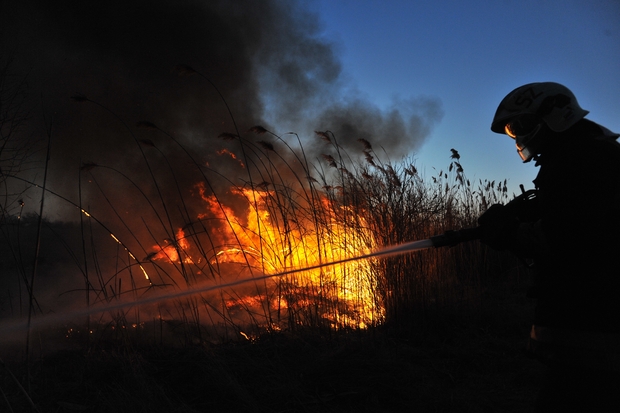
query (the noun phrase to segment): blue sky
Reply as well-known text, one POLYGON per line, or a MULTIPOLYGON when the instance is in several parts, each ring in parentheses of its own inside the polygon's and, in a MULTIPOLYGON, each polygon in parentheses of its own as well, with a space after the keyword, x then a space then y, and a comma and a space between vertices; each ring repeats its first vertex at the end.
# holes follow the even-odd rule
POLYGON ((380 107, 388 106, 394 96, 406 97, 423 95, 438 97, 443 105, 444 117, 414 156, 422 168, 444 168, 449 164, 450 148, 458 149, 466 174, 471 179, 508 180, 511 190, 516 191, 520 183, 530 188, 538 169, 531 163, 523 165, 510 138, 490 132, 490 123, 499 102, 511 90, 525 83, 541 81, 554 81, 564 84, 574 92, 583 108, 590 111, 588 118, 620 133, 620 0, 600 0, 536 1, 531 0, 471 1, 341 0, 319 0, 311 7, 320 14, 324 36, 334 43, 343 67, 344 74, 361 93, 380 107))
MULTIPOLYGON (((304 149, 320 162, 325 145, 316 143, 315 129, 334 131, 343 147, 361 150, 356 138, 368 136, 373 146, 391 149, 390 161, 398 161, 397 156, 414 157, 417 169, 430 176, 449 165, 452 147, 459 151, 466 176, 471 180, 508 181, 511 192, 518 192, 519 183, 530 189, 537 170, 532 163, 523 165, 510 138, 490 132, 490 122, 501 99, 513 89, 528 82, 553 81, 565 84, 575 93, 582 107, 590 111, 589 118, 620 133, 620 0, 459 0, 412 1, 408 0, 231 0, 227 1, 113 0, 91 4, 73 0, 64 8, 45 0, 23 0, 9 3, 0 15, 0 29, 13 35, 0 37, 3 50, 10 50, 13 72, 27 75, 34 116, 30 125, 39 136, 45 136, 40 125, 53 113, 54 139, 48 179, 50 188, 77 200, 77 170, 84 161, 116 167, 147 186, 151 178, 144 174, 143 160, 126 130, 120 130, 109 114, 92 105, 77 105, 68 97, 81 93, 121 115, 128 126, 140 120, 156 120, 159 127, 172 132, 206 164, 215 165, 226 176, 237 176, 238 163, 220 155, 219 149, 234 145, 219 138, 220 133, 235 131, 229 114, 212 87, 199 77, 180 77, 171 69, 179 63, 191 65, 212 80, 227 101, 242 132, 260 123, 297 144, 286 132, 294 131, 310 142, 304 149), (392 117, 394 101, 404 110, 392 117)), ((133 132, 140 138, 154 139, 172 161, 185 162, 184 154, 173 152, 165 138, 142 129, 133 132)), ((181 180, 191 189, 197 176, 187 176, 181 180)), ((177 188, 170 186, 171 197, 175 200, 177 188)), ((249 133, 248 139, 266 139, 249 133)))

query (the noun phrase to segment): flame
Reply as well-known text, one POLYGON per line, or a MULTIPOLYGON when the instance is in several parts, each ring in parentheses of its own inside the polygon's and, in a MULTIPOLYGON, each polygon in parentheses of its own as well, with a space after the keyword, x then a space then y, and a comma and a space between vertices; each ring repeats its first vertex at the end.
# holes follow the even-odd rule
POLYGON ((311 201, 282 199, 282 194, 263 186, 251 188, 232 188, 230 192, 239 202, 229 201, 237 207, 224 204, 217 196, 208 194, 204 184, 197 184, 197 192, 204 203, 204 208, 197 221, 177 230, 174 239, 165 239, 165 245, 156 245, 148 256, 148 260, 162 260, 171 263, 187 263, 199 266, 198 274, 210 272, 221 277, 257 277, 288 272, 288 275, 273 277, 255 288, 229 292, 229 296, 224 298, 224 306, 230 314, 251 313, 255 321, 260 313, 265 317, 261 325, 271 329, 280 329, 288 323, 304 321, 290 316, 309 317, 300 315, 309 312, 337 328, 344 327, 365 328, 381 321, 384 313, 374 294, 375 288, 370 261, 362 260, 336 264, 329 263, 357 256, 375 248, 374 239, 363 219, 350 208, 344 207, 325 197, 317 197, 311 201), (200 227, 203 235, 208 233, 208 248, 203 239, 199 238, 196 226, 200 227), (192 260, 189 251, 200 251, 194 254, 200 259, 192 260))
POLYGON ((240 160, 238 158, 235 154, 227 149, 222 149, 218 151, 216 151, 217 155, 229 155, 231 159, 237 161, 242 168, 246 168, 245 167, 244 163, 240 160))
MULTIPOLYGON (((167 238, 164 240, 165 246, 155 245, 154 248, 156 252, 149 254, 148 260, 164 260, 179 264, 181 260, 180 253, 187 251, 190 247, 189 241, 188 241, 182 228, 179 228, 175 234, 174 239, 167 238)), ((183 262, 188 264, 193 262, 190 256, 186 254, 184 254, 183 262)))
MULTIPOLYGON (((351 209, 336 206, 326 198, 319 199, 320 219, 283 212, 276 191, 241 188, 233 191, 245 199, 248 205, 247 213, 243 216, 228 206, 224 205, 214 195, 207 195, 204 187, 200 186, 199 191, 207 210, 198 217, 204 219, 216 217, 221 224, 217 231, 219 249, 210 260, 213 264, 235 263, 247 266, 266 275, 275 274, 293 269, 301 269, 353 257, 372 248, 372 236, 351 209)), ((302 270, 283 279, 276 279, 271 287, 280 293, 265 294, 272 299, 264 297, 262 306, 284 310, 294 307, 313 307, 318 297, 335 306, 333 310, 320 315, 337 325, 344 325, 364 328, 382 318, 382 310, 376 303, 369 261, 353 261, 310 270, 302 270)), ((227 306, 257 306, 258 297, 235 297, 227 306)))

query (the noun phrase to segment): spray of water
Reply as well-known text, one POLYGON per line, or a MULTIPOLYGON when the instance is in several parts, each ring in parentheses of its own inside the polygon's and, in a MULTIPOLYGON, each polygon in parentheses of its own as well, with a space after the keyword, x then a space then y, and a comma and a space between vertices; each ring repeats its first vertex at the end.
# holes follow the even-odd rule
MULTIPOLYGON (((327 262, 307 267, 287 270, 279 273, 250 277, 223 284, 207 284, 184 290, 165 294, 155 295, 131 301, 121 301, 102 305, 39 316, 31 320, 30 327, 34 328, 66 322, 81 316, 85 316, 134 307, 180 298, 237 286, 243 284, 260 281, 272 278, 282 277, 294 273, 313 270, 334 265, 360 260, 393 256, 430 248, 434 246, 432 239, 425 239, 387 247, 368 253, 344 259, 327 262)), ((22 320, 13 320, 0 323, 0 339, 9 337, 11 333, 28 330, 28 323, 22 320)))

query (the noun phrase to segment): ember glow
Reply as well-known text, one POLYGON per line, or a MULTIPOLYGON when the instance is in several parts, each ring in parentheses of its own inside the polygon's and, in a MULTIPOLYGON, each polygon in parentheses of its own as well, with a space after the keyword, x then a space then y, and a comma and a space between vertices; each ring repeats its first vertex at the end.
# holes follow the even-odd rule
POLYGON ((238 162, 240 167, 242 168, 246 168, 245 167, 244 163, 240 160, 238 158, 235 154, 227 149, 222 149, 216 152, 219 155, 227 155, 232 159, 238 162))
POLYGON ((188 241, 182 228, 179 228, 176 233, 174 239, 166 238, 164 241, 164 245, 157 245, 153 247, 156 251, 150 254, 147 258, 150 260, 167 260, 174 263, 179 263, 182 259, 184 263, 192 263, 192 260, 190 256, 183 253, 190 248, 189 241, 188 241))
MULTIPOLYGON (((126 251, 129 257, 135 261, 138 265, 146 280, 150 282, 150 278, 145 268, 135 256, 119 239, 114 233, 110 233, 111 238, 126 251)), ((80 207, 80 211, 88 218, 93 218, 91 214, 86 210, 80 207)))
MULTIPOLYGON (((210 253, 206 254, 202 272, 207 273, 206 268, 216 269, 221 277, 256 277, 262 279, 260 288, 242 292, 231 292, 224 302, 229 311, 249 311, 263 315, 271 328, 281 328, 283 323, 303 323, 307 317, 319 317, 334 327, 346 327, 365 328, 380 321, 383 313, 373 293, 375 289, 370 260, 358 260, 315 268, 317 265, 339 261, 360 255, 374 248, 373 236, 364 229, 363 221, 350 210, 338 205, 324 197, 317 199, 317 205, 307 205, 307 201, 284 199, 276 190, 237 188, 230 189, 244 207, 224 205, 215 195, 209 195, 203 186, 198 185, 198 192, 204 204, 204 212, 197 217, 200 224, 209 228, 210 253), (297 269, 301 271, 265 281, 264 275, 277 274, 297 269)), ((201 239, 195 235, 197 223, 193 223, 191 231, 186 225, 188 236, 179 228, 174 241, 157 249, 150 259, 193 263, 190 250, 208 251, 206 247, 196 248, 201 239), (179 253, 186 255, 180 258, 179 253)))

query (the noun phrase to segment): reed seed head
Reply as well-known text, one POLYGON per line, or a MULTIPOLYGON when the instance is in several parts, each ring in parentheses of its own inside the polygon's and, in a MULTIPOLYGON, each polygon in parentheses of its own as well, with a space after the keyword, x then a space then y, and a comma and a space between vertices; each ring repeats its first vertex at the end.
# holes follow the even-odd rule
POLYGON ((264 134, 268 132, 265 128, 259 125, 256 125, 249 129, 250 132, 253 132, 260 135, 264 134))
POLYGON ((234 140, 238 138, 239 138, 239 136, 235 134, 226 132, 222 133, 218 136, 218 137, 226 141, 234 140))
POLYGON ((139 142, 147 146, 154 147, 156 147, 152 140, 148 139, 140 139, 139 142))
POLYGON ((157 252, 150 252, 145 258, 144 257, 142 261, 150 261, 159 253, 157 252))
POLYGON ((158 129, 158 128, 154 123, 147 121, 139 121, 135 126, 141 129, 158 129))
POLYGON ((316 134, 322 138, 320 139, 322 139, 330 143, 331 143, 331 140, 329 136, 327 131, 323 132, 324 131, 315 131, 315 135, 316 134))
POLYGON ((334 158, 330 155, 326 154, 322 154, 322 157, 328 162, 329 166, 336 168, 337 166, 337 165, 334 158))
POLYGON ((179 76, 184 77, 188 77, 193 75, 197 73, 194 69, 187 65, 183 64, 178 64, 173 67, 173 72, 177 73, 179 76))
POLYGON ((357 140, 362 143, 364 147, 364 151, 368 151, 372 150, 372 146, 371 145, 366 139, 361 138, 357 140))
POLYGON ((72 100, 79 103, 85 102, 89 100, 84 94, 77 94, 73 96, 71 96, 71 98, 72 100))
POLYGON ((80 166, 80 171, 89 171, 98 166, 100 166, 99 165, 93 162, 86 162, 88 163, 83 163, 81 167, 80 166))
POLYGON ((269 142, 263 141, 259 141, 258 144, 259 144, 265 149, 270 151, 274 151, 275 152, 273 144, 269 142))

